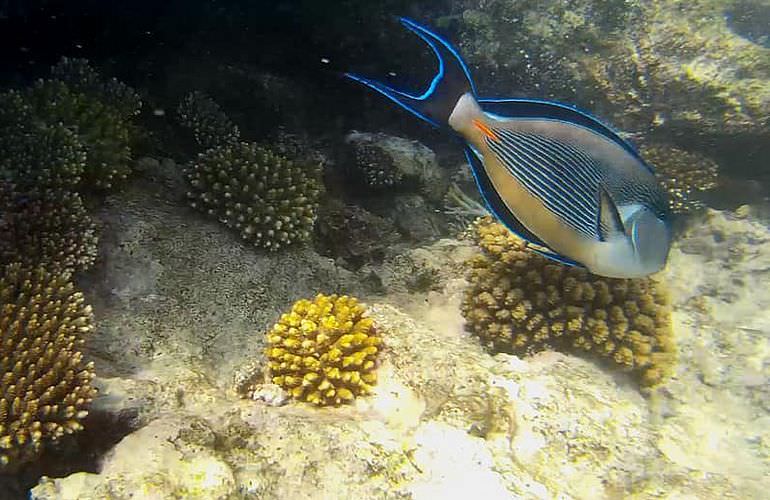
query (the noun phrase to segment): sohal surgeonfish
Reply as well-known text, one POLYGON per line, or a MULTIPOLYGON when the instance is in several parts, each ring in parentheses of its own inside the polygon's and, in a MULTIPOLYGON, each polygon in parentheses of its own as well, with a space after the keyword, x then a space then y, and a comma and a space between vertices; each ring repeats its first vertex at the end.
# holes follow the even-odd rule
POLYGON ((666 194, 659 185, 652 169, 633 146, 596 118, 571 106, 552 101, 522 98, 483 98, 478 96, 467 66, 453 46, 435 33, 409 19, 401 18, 399 22, 426 42, 438 58, 438 71, 426 91, 419 95, 397 90, 378 82, 350 73, 346 76, 379 92, 413 114, 437 127, 450 129, 464 141, 466 155, 479 189, 490 212, 510 230, 528 241, 533 250, 565 264, 583 266, 594 274, 622 278, 641 277, 661 270, 665 265, 671 242, 670 216, 666 194))

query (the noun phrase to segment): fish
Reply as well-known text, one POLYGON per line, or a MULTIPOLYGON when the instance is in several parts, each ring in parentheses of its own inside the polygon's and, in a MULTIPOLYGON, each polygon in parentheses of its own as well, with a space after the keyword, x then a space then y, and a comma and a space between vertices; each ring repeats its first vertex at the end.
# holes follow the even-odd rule
POLYGON ((427 89, 419 94, 398 90, 380 82, 349 72, 344 76, 383 95, 420 119, 459 138, 479 191, 489 212, 508 229, 525 240, 533 251, 566 265, 586 268, 590 273, 611 278, 639 278, 658 272, 665 267, 672 240, 672 224, 666 192, 658 183, 653 169, 641 156, 637 149, 611 128, 589 113, 571 105, 545 99, 480 97, 467 66, 457 49, 436 33, 408 18, 399 17, 400 24, 424 41, 436 56, 438 68, 427 89))

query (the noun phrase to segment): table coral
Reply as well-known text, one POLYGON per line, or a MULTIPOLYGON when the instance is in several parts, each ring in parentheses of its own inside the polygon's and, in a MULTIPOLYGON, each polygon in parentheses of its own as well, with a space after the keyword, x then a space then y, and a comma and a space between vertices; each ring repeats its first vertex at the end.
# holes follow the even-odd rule
POLYGON ((381 339, 372 319, 365 316, 366 309, 353 297, 319 294, 313 301, 298 300, 289 312, 284 314, 267 334, 268 346, 266 353, 272 382, 286 389, 292 397, 321 406, 336 405, 352 401, 355 397, 370 393, 376 380, 376 365, 381 339))
POLYGON ((85 362, 78 348, 84 336, 92 331, 93 316, 81 293, 75 290, 68 273, 51 273, 41 268, 26 270, 18 263, 0 268, 0 397, 0 471, 6 472, 27 461, 32 460, 40 453, 45 443, 56 441, 65 435, 82 429, 81 421, 87 415, 87 408, 95 395, 95 390, 91 385, 93 365, 85 362))
POLYGON ((191 187, 188 196, 193 207, 213 217, 239 232, 242 238, 258 247, 277 250, 293 243, 309 241, 322 188, 319 166, 297 164, 269 150, 248 141, 218 146, 198 155, 197 159, 185 172, 191 187))
POLYGON ((87 212, 79 195, 70 191, 49 189, 22 191, 9 184, 0 182, 0 265, 16 261, 30 267, 43 265, 52 270, 82 271, 90 268, 97 256, 98 237, 95 224, 87 212))
POLYGON ((670 310, 665 289, 655 278, 633 279, 613 279, 591 275, 585 269, 557 264, 527 249, 525 242, 511 233, 500 224, 487 217, 476 222, 471 233, 484 252, 470 261, 469 285, 461 308, 469 330, 493 350, 523 355, 550 348, 568 351, 589 352, 613 362, 639 375, 643 386, 653 386, 662 382, 669 374, 676 357, 670 322, 670 310))

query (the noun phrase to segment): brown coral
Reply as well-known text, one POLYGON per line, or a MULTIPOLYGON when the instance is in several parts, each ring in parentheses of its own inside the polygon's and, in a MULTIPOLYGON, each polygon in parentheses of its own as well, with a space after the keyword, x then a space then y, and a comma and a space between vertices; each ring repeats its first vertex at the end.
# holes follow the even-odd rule
POLYGON ((37 456, 46 442, 53 442, 82 428, 81 421, 87 413, 86 409, 96 394, 91 385, 93 365, 84 362, 78 346, 92 329, 92 310, 84 302, 82 294, 76 291, 68 273, 51 273, 42 269, 26 270, 19 264, 12 264, 0 269, 0 371, 3 375, 0 381, 0 471, 6 471, 37 456))
POLYGON ((467 327, 493 350, 519 354, 528 354, 547 349, 590 352, 638 374, 644 386, 653 386, 664 380, 673 364, 674 349, 667 296, 662 286, 653 278, 631 280, 606 278, 592 275, 582 268, 568 267, 551 261, 527 249, 526 243, 487 216, 475 223, 472 234, 484 252, 470 261, 469 286, 462 307, 462 312, 467 321, 467 327))
POLYGON ((27 192, 19 191, 12 185, 0 182, 0 265, 18 261, 28 267, 43 265, 50 269, 80 271, 88 269, 96 259, 98 238, 94 222, 88 214, 79 195, 75 193, 56 189, 32 190, 27 192))
POLYGON ((313 301, 299 300, 293 306, 290 312, 284 314, 267 334, 268 345, 267 354, 272 382, 286 389, 292 397, 321 406, 336 405, 352 401, 356 396, 370 393, 376 380, 376 361, 381 341, 372 319, 365 316, 365 309, 354 297, 319 294, 313 301))

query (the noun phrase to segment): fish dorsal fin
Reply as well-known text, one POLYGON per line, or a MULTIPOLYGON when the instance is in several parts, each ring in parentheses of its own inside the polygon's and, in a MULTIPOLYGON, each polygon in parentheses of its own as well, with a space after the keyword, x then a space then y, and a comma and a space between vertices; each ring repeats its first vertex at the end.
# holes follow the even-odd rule
POLYGON ((588 129, 615 143, 639 161, 648 170, 653 173, 653 169, 642 159, 636 147, 608 125, 589 113, 570 105, 544 99, 522 98, 481 98, 477 99, 480 106, 485 112, 502 117, 529 118, 553 120, 568 123, 588 129))
POLYGON ((617 206, 613 201, 604 187, 602 186, 599 193, 600 199, 600 206, 598 226, 600 235, 602 241, 606 241, 614 234, 625 234, 625 229, 618 210, 617 206))
POLYGON ((592 158, 578 147, 557 139, 533 133, 510 130, 503 127, 493 128, 496 138, 484 137, 485 143, 511 176, 531 195, 538 200, 561 222, 587 238, 597 240, 599 236, 596 223, 599 211, 597 192, 602 180, 602 173, 600 168, 592 158))

